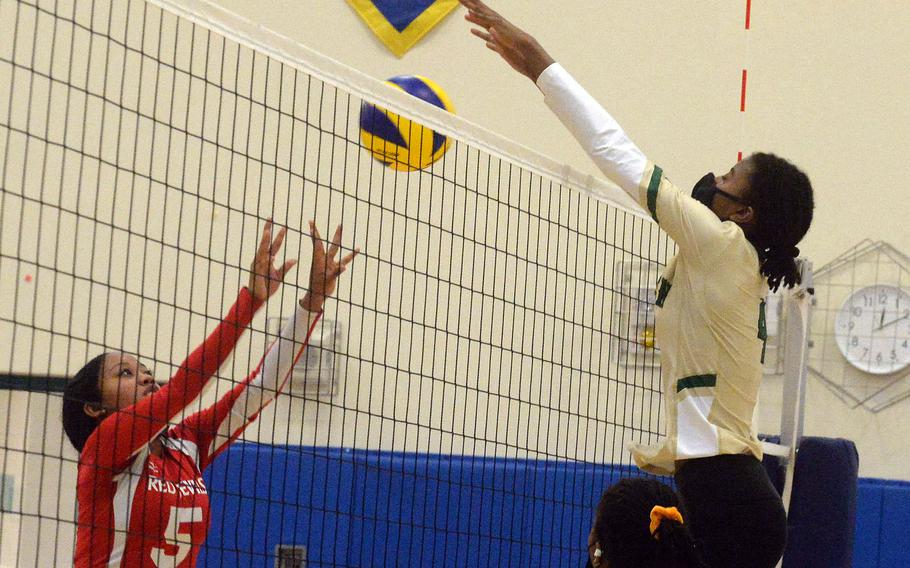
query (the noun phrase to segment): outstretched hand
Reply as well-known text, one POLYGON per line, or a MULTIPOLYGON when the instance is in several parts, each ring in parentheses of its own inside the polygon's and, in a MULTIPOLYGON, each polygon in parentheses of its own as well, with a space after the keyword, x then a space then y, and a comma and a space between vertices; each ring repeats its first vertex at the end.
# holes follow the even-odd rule
POLYGON ((458 0, 468 11, 464 18, 483 29, 471 29, 472 34, 484 40, 488 48, 496 52, 514 69, 536 83, 537 79, 544 70, 551 65, 554 61, 536 39, 507 20, 480 0, 458 0))
POLYGON ((273 224, 270 219, 265 225, 255 257, 251 266, 248 287, 253 297, 257 300, 262 302, 268 300, 279 288, 286 274, 297 263, 296 259, 290 259, 283 263, 281 267, 274 266, 274 259, 281 247, 286 234, 286 228, 281 228, 274 240, 272 239, 273 229, 273 224))
POLYGON ((310 221, 310 230, 313 247, 313 256, 310 273, 309 290, 300 301, 300 305, 306 309, 313 312, 320 311, 326 298, 334 292, 338 276, 343 273, 360 251, 359 248, 339 259, 335 258, 339 251, 342 235, 342 225, 338 226, 327 250, 314 221, 310 221))

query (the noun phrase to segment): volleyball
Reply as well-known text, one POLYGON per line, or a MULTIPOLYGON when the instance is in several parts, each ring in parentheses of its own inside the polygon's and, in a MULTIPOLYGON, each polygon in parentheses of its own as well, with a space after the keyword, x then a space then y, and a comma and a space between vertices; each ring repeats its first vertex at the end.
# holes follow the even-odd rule
MULTIPOLYGON (((360 131, 362 143, 371 153, 374 158, 389 167, 399 171, 414 171, 428 167, 442 157, 450 145, 448 137, 422 125, 365 101, 361 106, 360 123, 360 131)), ((433 81, 425 77, 414 75, 403 75, 390 78, 385 83, 421 99, 454 114, 454 108, 447 94, 433 81)))

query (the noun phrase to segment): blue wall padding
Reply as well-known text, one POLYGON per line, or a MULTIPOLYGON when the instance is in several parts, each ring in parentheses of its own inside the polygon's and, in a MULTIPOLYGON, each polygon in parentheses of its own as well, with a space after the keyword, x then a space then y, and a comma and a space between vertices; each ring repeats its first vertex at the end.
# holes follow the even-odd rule
POLYGON ((858 489, 856 535, 853 563, 854 568, 907 568, 910 564, 910 488, 910 482, 878 479, 860 479, 858 489))
POLYGON ((199 566, 274 566, 274 552, 278 543, 307 546, 308 566, 374 566, 385 565, 423 567, 441 564, 469 566, 495 566, 515 564, 534 566, 583 566, 586 540, 594 509, 602 491, 623 477, 641 474, 631 466, 597 465, 574 462, 399 453, 331 448, 283 447, 238 443, 216 460, 206 474, 211 500, 211 526, 206 546, 200 556, 199 566))
MULTIPOLYGON (((333 448, 283 447, 238 443, 217 459, 205 474, 211 497, 211 529, 198 566, 274 566, 274 551, 277 543, 307 545, 309 566, 430 566, 446 559, 445 565, 478 566, 520 565, 537 566, 583 566, 585 541, 599 493, 622 477, 641 474, 635 468, 570 462, 395 453, 333 448)), ((837 525, 850 514, 850 503, 855 502, 856 528, 853 564, 856 568, 910 568, 910 482, 861 479, 853 502, 848 495, 850 471, 855 476, 856 459, 849 443, 805 441, 801 447, 791 514, 791 534, 787 558, 787 566, 850 566, 842 560, 850 530, 837 525)))
POLYGON ((882 504, 886 488, 882 480, 872 480, 860 479, 858 484, 857 501, 857 519, 853 563, 854 568, 879 568, 880 552, 882 504))
POLYGON ((883 488, 881 505, 879 563, 879 568, 894 567, 910 567, 910 484, 897 485, 892 484, 883 488))
POLYGON ((855 445, 850 440, 810 437, 801 439, 794 472, 793 487, 788 519, 788 540, 783 564, 784 568, 850 568, 852 564, 856 510, 858 467, 858 456, 855 445))

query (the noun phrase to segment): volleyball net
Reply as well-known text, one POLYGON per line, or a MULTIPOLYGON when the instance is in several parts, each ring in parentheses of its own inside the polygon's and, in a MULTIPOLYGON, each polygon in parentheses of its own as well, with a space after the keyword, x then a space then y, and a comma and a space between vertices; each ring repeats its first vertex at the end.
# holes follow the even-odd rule
POLYGON ((205 475, 212 506, 208 540, 199 565, 324 566, 423 565, 443 557, 455 565, 499 565, 518 552, 538 566, 582 562, 593 505, 610 480, 634 473, 626 443, 655 441, 662 430, 659 368, 653 334, 654 284, 674 245, 616 189, 388 87, 204 2, 0 0, 0 296, 0 429, 0 466, 3 472, 2 565, 43 566, 68 564, 74 552, 78 454, 62 434, 62 386, 92 357, 110 350, 133 354, 165 381, 222 317, 243 285, 265 221, 289 228, 284 253, 301 264, 251 323, 229 360, 183 416, 211 405, 253 370, 306 289, 311 249, 307 222, 313 218, 324 236, 344 225, 343 250, 363 249, 340 283, 283 393, 205 475), (415 172, 395 171, 373 158, 360 139, 359 114, 366 101, 446 135, 452 144, 436 163, 415 172))

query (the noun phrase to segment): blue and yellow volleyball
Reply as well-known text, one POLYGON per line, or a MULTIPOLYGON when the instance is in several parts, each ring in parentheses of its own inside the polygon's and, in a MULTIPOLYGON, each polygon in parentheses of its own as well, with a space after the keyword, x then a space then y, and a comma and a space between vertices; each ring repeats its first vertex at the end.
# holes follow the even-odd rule
MULTIPOLYGON (((428 167, 442 157, 450 145, 448 137, 422 125, 373 104, 365 102, 361 105, 360 124, 361 142, 371 153, 374 158, 389 167, 399 171, 414 171, 428 167)), ((403 75, 390 78, 385 83, 408 93, 447 111, 454 113, 454 108, 447 94, 433 81, 425 77, 414 75, 403 75)))

